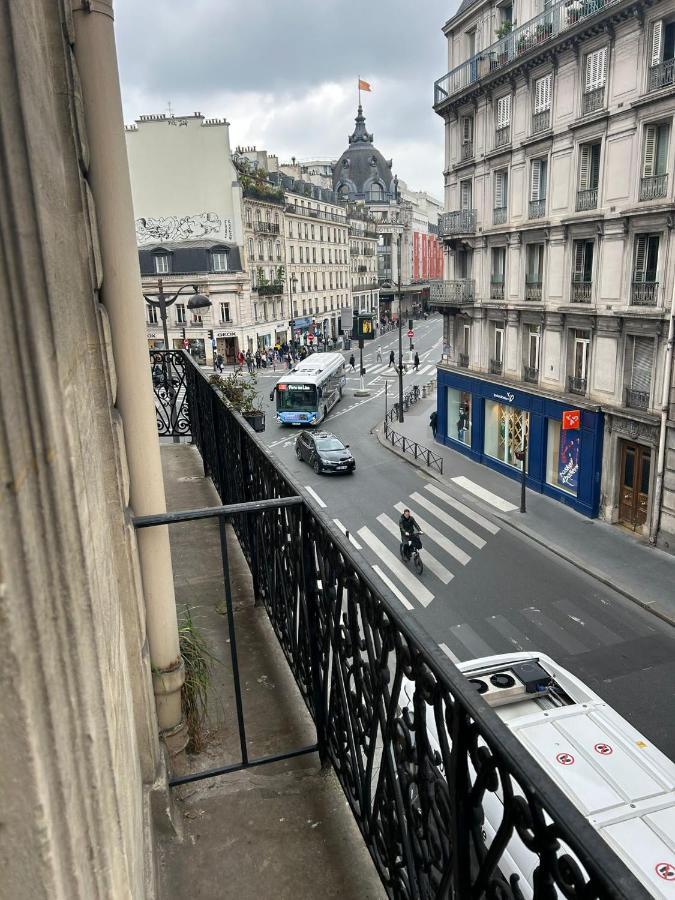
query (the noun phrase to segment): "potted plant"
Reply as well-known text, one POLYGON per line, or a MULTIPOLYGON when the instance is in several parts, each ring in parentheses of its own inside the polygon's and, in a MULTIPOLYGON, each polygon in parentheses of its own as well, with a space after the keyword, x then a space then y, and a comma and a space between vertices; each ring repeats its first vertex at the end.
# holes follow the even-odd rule
POLYGON ((229 405, 243 416, 255 432, 263 432, 265 428, 265 413, 261 406, 261 399, 255 387, 255 375, 245 377, 239 372, 225 376, 217 374, 211 375, 210 382, 219 392, 229 405))
POLYGON ((508 21, 504 21, 496 30, 496 36, 498 40, 500 40, 512 31, 513 27, 517 23, 508 21))

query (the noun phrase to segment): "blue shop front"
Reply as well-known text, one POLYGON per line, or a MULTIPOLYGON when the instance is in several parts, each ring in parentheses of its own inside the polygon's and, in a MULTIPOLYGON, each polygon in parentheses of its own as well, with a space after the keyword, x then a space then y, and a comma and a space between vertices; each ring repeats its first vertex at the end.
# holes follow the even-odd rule
POLYGON ((527 484, 529 488, 554 498, 589 517, 597 516, 599 507, 602 457, 603 413, 595 408, 588 409, 578 403, 562 402, 540 395, 517 390, 513 386, 496 383, 439 368, 437 375, 438 440, 476 460, 512 478, 521 478, 521 463, 516 457, 526 438, 527 452, 527 484), (579 430, 562 429, 563 410, 578 409, 581 413, 579 430))

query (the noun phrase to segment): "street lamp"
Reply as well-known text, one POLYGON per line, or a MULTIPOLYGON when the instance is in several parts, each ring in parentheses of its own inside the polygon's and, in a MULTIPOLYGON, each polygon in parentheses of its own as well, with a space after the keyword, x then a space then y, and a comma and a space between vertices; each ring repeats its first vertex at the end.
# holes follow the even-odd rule
POLYGON ((298 280, 296 274, 294 273, 289 274, 289 291, 290 313, 290 317, 289 326, 291 330, 290 341, 290 346, 295 349, 295 341, 294 337, 295 327, 295 317, 293 299, 295 293, 298 280))
MULTIPOLYGON (((402 321, 401 298, 401 262, 400 258, 401 242, 401 235, 397 236, 397 252, 398 274, 397 286, 398 304, 398 373, 399 391, 398 414, 398 422, 402 424, 404 420, 403 409, 403 371, 402 348, 402 321)), ((383 281, 380 286, 389 289, 393 289, 395 285, 390 281, 383 281)))
POLYGON ((167 307, 171 306, 185 289, 191 287, 195 294, 189 300, 187 306, 188 310, 194 310, 206 308, 212 305, 210 299, 203 294, 199 293, 197 285, 183 285, 173 296, 169 297, 163 292, 163 282, 161 278, 158 281, 158 293, 155 295, 156 299, 151 296, 143 295, 146 302, 150 307, 159 309, 162 325, 165 350, 169 350, 167 323, 167 307))

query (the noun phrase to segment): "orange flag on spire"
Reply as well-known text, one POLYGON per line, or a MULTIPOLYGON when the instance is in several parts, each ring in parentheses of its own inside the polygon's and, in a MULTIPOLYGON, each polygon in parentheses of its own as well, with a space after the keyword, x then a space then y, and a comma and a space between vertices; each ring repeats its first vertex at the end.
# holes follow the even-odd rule
POLYGON ((371 85, 367 81, 360 79, 359 78, 359 83, 358 81, 360 91, 364 91, 371 92, 371 85))

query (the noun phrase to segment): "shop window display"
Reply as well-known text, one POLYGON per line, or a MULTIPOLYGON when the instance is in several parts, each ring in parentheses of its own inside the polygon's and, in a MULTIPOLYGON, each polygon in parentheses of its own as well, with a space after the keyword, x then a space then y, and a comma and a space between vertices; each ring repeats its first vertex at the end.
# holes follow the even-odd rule
POLYGON ((484 453, 510 466, 518 467, 522 465, 515 456, 522 449, 523 439, 527 439, 529 427, 529 413, 519 409, 492 401, 486 401, 485 408, 485 426, 484 453))
POLYGON ((548 484, 573 496, 577 496, 578 490, 579 464, 580 431, 562 430, 560 421, 549 419, 548 424, 547 455, 547 468, 546 479, 548 484))
POLYGON ((471 446, 471 393, 453 389, 447 389, 448 416, 447 420, 448 436, 452 439, 457 440, 468 446, 471 446))

